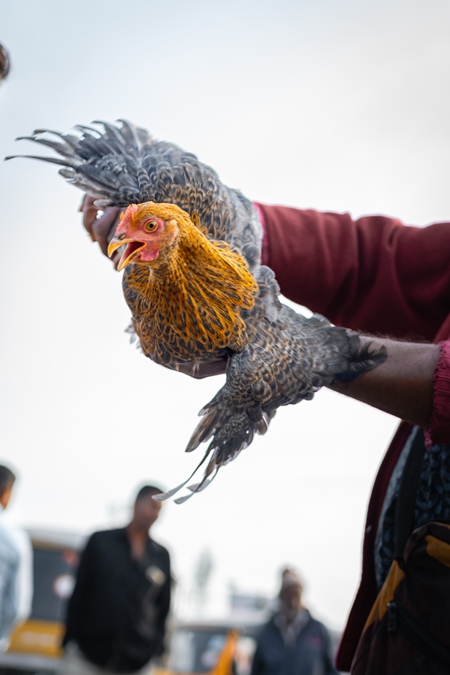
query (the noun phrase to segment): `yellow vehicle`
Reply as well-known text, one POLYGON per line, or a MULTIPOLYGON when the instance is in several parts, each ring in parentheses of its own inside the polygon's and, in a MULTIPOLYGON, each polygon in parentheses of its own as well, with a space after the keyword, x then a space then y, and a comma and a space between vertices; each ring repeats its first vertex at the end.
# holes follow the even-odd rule
POLYGON ((251 663, 256 644, 256 635, 262 622, 229 620, 198 623, 192 622, 178 623, 173 630, 170 642, 170 653, 166 667, 157 669, 155 675, 249 675, 251 663))
POLYGON ((84 542, 84 538, 80 536, 48 531, 29 530, 33 548, 33 574, 34 590, 31 614, 28 620, 16 628, 11 637, 10 645, 5 653, 0 653, 0 675, 52 675, 56 672, 60 655, 60 646, 63 630, 63 623, 66 602, 73 589, 79 552, 84 542))

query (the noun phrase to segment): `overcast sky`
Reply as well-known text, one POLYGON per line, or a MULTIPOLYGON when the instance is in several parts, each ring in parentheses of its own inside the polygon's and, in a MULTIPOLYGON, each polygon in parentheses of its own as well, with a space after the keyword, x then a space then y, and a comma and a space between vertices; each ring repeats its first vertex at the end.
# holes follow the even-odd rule
MULTIPOLYGON (((35 149, 13 139, 41 127, 68 131, 73 124, 127 118, 150 129, 155 136, 180 144, 215 168, 224 182, 263 202, 363 214, 382 213, 419 226, 449 217, 448 159, 450 147, 450 5, 447 0, 314 0, 226 0, 126 0, 80 0, 71 5, 54 0, 2 0, 1 38, 12 54, 11 78, 0 88, 0 148, 3 155, 35 149)), ((82 532, 126 522, 131 497, 142 482, 155 481, 169 489, 188 476, 202 451, 187 456, 182 452, 197 421, 197 413, 222 384, 221 377, 199 382, 153 364, 131 346, 124 331, 130 317, 121 292, 120 277, 83 232, 77 210, 82 194, 61 179, 53 166, 20 160, 0 164, 2 253, 1 276, 2 323, 1 460, 15 467, 20 478, 9 517, 19 524, 82 532)), ((317 616, 338 629, 343 625, 358 583, 362 534, 367 502, 379 462, 396 426, 396 419, 324 390, 313 401, 278 411, 268 433, 221 471, 211 487, 182 506, 166 503, 153 535, 171 549, 181 599, 190 593, 193 571, 202 552, 209 550, 213 559, 210 611, 216 611, 229 582, 243 591, 275 592, 281 566, 296 565, 306 581, 306 601, 317 616)))

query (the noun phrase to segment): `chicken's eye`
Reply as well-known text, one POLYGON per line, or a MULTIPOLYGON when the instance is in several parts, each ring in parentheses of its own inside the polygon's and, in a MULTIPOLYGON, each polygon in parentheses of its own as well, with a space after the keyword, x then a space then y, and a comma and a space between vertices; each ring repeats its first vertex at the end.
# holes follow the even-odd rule
POLYGON ((157 229, 158 225, 157 221, 153 220, 151 220, 146 223, 145 223, 144 227, 145 231, 149 232, 153 232, 154 231, 157 229))

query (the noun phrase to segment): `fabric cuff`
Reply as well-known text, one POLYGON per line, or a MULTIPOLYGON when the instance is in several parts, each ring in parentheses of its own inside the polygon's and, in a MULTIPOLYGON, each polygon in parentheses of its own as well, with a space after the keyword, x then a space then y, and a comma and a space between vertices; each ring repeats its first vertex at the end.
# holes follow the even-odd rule
POLYGON ((440 351, 440 356, 434 374, 433 385, 433 410, 430 425, 427 431, 427 445, 432 444, 450 444, 450 340, 439 343, 440 351))

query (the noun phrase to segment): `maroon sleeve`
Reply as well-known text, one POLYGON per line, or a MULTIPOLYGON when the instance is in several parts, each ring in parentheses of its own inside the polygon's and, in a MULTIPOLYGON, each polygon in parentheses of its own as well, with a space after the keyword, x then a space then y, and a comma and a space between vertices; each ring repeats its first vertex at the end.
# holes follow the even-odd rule
POLYGON ((450 222, 438 223, 423 228, 403 225, 400 221, 382 216, 370 216, 354 220, 348 215, 257 204, 262 217, 264 231, 263 262, 273 269, 284 296, 325 316, 336 324, 374 334, 411 339, 433 340, 450 307, 450 222))

